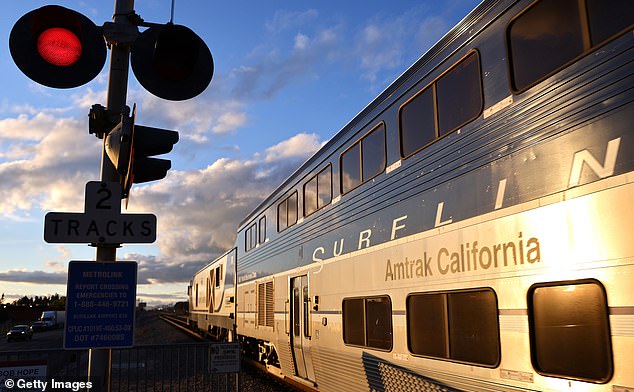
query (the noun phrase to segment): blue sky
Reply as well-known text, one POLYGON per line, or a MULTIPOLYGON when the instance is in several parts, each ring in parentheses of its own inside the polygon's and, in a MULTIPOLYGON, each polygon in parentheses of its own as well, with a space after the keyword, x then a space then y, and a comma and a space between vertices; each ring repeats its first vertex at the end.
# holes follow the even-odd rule
MULTIPOLYGON (((238 222, 301 163, 327 141, 463 17, 478 4, 472 0, 366 1, 362 3, 339 1, 214 2, 181 0, 175 3, 174 23, 187 25, 207 43, 214 57, 215 71, 211 85, 199 96, 183 102, 168 102, 145 92, 130 73, 127 105, 137 104, 137 123, 179 131, 180 140, 168 157, 172 160, 172 169, 165 180, 134 186, 127 212, 150 212, 158 215, 158 239, 152 245, 124 245, 117 253, 119 260, 139 260, 138 298, 153 305, 184 300, 187 283, 194 272, 232 246, 238 222)), ((94 81, 77 88, 61 90, 40 86, 22 74, 10 58, 7 39, 13 25, 24 13, 47 4, 39 1, 6 2, 0 17, 0 36, 5 37, 0 52, 0 291, 9 302, 22 296, 65 294, 68 261, 94 259, 95 249, 83 244, 46 244, 43 239, 44 216, 48 211, 82 212, 85 182, 99 180, 101 141, 88 134, 87 114, 92 104, 105 104, 108 63, 94 81)), ((63 1, 55 3, 83 13, 99 25, 111 20, 114 1, 63 1)), ((135 10, 145 21, 161 23, 170 20, 170 0, 136 0, 135 10)))

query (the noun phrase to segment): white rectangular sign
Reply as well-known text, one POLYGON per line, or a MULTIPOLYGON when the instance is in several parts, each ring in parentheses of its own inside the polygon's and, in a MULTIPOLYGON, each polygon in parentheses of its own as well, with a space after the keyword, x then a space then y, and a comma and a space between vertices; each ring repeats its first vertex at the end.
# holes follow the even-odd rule
POLYGON ((211 364, 211 373, 237 373, 240 369, 240 348, 239 343, 235 342, 230 343, 219 343, 213 344, 210 348, 211 356, 210 360, 211 364))
POLYGON ((121 192, 120 183, 91 181, 86 184, 85 203, 85 213, 48 212, 45 217, 44 240, 49 243, 81 243, 104 244, 141 243, 153 243, 156 238, 156 216, 152 214, 121 214, 121 192))

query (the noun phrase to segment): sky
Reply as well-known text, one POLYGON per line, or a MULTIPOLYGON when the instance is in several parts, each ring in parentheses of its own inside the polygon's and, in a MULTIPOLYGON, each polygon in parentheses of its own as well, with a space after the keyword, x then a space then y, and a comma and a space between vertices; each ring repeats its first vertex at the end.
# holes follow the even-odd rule
MULTIPOLYGON (((479 3, 475 0, 353 1, 330 0, 228 1, 176 0, 173 23, 189 26, 209 46, 215 63, 214 76, 208 88, 195 98, 178 102, 163 100, 143 90, 130 71, 127 99, 128 106, 137 105, 136 124, 176 130, 181 138, 167 158, 173 162, 166 179, 145 184, 134 184, 126 213, 154 213, 158 220, 156 243, 150 244, 124 244, 117 252, 117 259, 138 261, 137 299, 152 306, 186 300, 186 286, 195 272, 233 246, 238 223, 287 177, 345 125, 479 3)), ((81 87, 59 90, 39 85, 22 74, 9 55, 8 38, 13 24, 25 13, 50 3, 29 0, 5 2, 0 18, 0 36, 5 37, 0 48, 0 289, 7 303, 24 296, 66 294, 67 269, 70 260, 95 260, 95 249, 86 244, 50 244, 43 241, 44 217, 47 212, 83 212, 85 183, 99 180, 102 141, 88 133, 88 112, 93 104, 106 104, 109 58, 99 76, 81 87)), ((62 1, 55 3, 82 13, 99 26, 112 19, 114 1, 62 1)), ((171 0, 136 0, 135 11, 147 22, 164 23, 170 20, 171 0)))

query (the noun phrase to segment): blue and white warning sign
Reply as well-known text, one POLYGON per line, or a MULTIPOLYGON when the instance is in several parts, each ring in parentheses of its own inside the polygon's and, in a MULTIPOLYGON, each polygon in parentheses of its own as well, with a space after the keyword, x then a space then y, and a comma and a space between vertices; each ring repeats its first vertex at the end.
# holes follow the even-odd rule
POLYGON ((67 308, 64 338, 64 349, 111 348, 133 347, 134 343, 134 328, 137 273, 137 263, 128 261, 110 262, 82 261, 71 261, 69 265, 67 292, 67 308))

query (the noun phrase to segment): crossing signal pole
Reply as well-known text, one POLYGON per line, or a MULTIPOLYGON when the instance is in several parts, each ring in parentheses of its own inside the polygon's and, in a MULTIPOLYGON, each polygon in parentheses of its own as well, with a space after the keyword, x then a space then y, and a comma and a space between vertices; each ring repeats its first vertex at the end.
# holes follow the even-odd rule
MULTIPOLYGON (((171 161, 154 157, 169 152, 178 140, 178 133, 174 131, 135 125, 135 109, 131 116, 126 105, 128 75, 131 61, 134 74, 144 88, 160 98, 176 101, 193 98, 206 89, 212 79, 214 66, 211 53, 203 41, 187 27, 170 23, 165 24, 145 23, 134 11, 134 0, 115 0, 113 21, 98 27, 84 15, 61 6, 48 5, 27 13, 16 22, 10 34, 10 51, 15 63, 22 72, 37 83, 54 88, 71 88, 81 86, 97 76, 105 64, 107 44, 111 50, 106 107, 94 104, 89 115, 89 132, 104 140, 102 151, 100 178, 102 183, 120 183, 122 198, 127 198, 133 183, 140 183, 164 178, 171 166, 171 161), (148 28, 139 34, 138 26, 148 28), (132 61, 130 54, 133 47, 132 61)), ((94 392, 108 391, 110 385, 111 349, 90 349, 88 378, 94 392)), ((99 241, 96 246, 96 262, 116 262, 116 248, 122 244, 99 241)))

